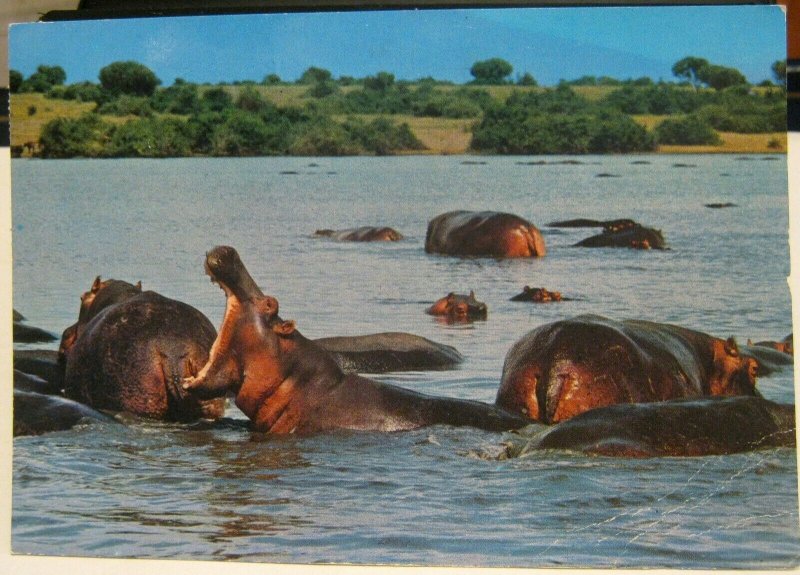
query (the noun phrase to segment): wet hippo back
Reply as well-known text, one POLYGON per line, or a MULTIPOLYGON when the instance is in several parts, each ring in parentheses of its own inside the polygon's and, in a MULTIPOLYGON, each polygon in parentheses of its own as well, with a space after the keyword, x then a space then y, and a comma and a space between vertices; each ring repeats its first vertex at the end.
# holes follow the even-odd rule
POLYGON ((180 421, 221 415, 222 405, 204 406, 190 398, 178 398, 172 391, 179 380, 196 372, 205 362, 216 333, 211 323, 197 310, 183 303, 166 298, 154 292, 147 291, 105 309, 87 323, 81 336, 76 340, 67 357, 64 383, 67 396, 97 408, 118 411, 125 411, 145 417, 180 421))
POLYGON ((758 397, 733 397, 676 400, 656 403, 636 404, 622 404, 595 409, 541 431, 522 445, 512 445, 510 455, 517 456, 543 449, 567 449, 603 455, 624 456, 696 456, 726 454, 775 447, 795 447, 795 431, 794 406, 779 404, 758 397))
POLYGON ((453 347, 435 342, 413 334, 392 332, 360 336, 320 338, 314 341, 328 351, 345 372, 380 373, 395 371, 415 371, 451 369, 463 361, 463 356, 453 347))
POLYGON ((516 215, 492 211, 474 212, 459 210, 438 215, 429 222, 426 234, 425 252, 459 256, 477 256, 502 258, 511 257, 540 257, 547 254, 543 238, 539 230, 530 222, 516 215))
POLYGON ((631 320, 619 322, 598 316, 586 315, 542 326, 526 334, 508 351, 496 402, 502 407, 546 423, 562 421, 594 408, 621 403, 637 403, 713 395, 759 395, 755 389, 755 362, 739 354, 737 344, 678 326, 631 320))

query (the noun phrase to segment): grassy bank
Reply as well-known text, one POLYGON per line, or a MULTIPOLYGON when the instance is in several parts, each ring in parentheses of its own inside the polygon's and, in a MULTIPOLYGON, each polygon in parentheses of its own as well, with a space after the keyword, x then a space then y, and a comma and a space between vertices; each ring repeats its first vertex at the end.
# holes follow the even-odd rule
MULTIPOLYGON (((39 93, 12 94, 11 103, 11 146, 22 146, 31 142, 37 146, 41 129, 47 122, 60 117, 75 118, 92 110, 96 104, 47 98, 39 93)), ((408 123, 413 133, 427 148, 420 153, 431 154, 462 154, 469 153, 472 126, 477 120, 405 116, 397 115, 392 119, 408 123)), ((786 153, 787 133, 745 134, 720 132, 721 145, 709 146, 686 146, 660 145, 655 152, 672 154, 689 153, 786 153)), ((306 95, 309 87, 295 85, 257 86, 263 95, 278 106, 303 105, 310 99, 306 95)), ((589 98, 598 99, 609 91, 610 87, 577 87, 576 91, 589 98)), ((512 86, 498 86, 487 88, 494 99, 503 100, 513 91, 522 89, 512 86)), ((651 130, 667 116, 633 116, 638 123, 651 130)), ((106 121, 114 123, 125 123, 129 117, 103 116, 106 121)), ((242 88, 238 86, 229 86, 225 88, 235 96, 242 88)), ((540 88, 521 88, 525 90, 540 90, 540 88)), ((344 117, 336 116, 336 120, 343 121, 344 117)), ((371 116, 360 116, 367 119, 371 116)))

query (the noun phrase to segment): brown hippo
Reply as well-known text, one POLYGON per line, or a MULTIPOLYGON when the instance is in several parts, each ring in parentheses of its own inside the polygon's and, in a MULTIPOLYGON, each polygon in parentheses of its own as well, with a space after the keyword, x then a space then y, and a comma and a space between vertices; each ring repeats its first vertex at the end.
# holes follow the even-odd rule
POLYGON ((597 220, 582 218, 575 219, 551 222, 547 224, 548 227, 569 228, 598 227, 610 232, 620 231, 624 229, 628 229, 640 225, 632 219, 625 218, 610 220, 597 220))
POLYGON ((793 334, 789 334, 782 341, 761 341, 754 343, 748 339, 748 345, 753 346, 766 347, 771 348, 788 355, 793 355, 793 334))
POLYGON ((13 352, 13 365, 15 372, 17 371, 36 376, 46 381, 54 388, 59 390, 62 388, 63 372, 63 367, 58 365, 58 353, 54 350, 44 350, 40 349, 32 350, 19 350, 15 349, 13 352))
POLYGON ((195 376, 185 379, 183 389, 202 398, 220 396, 231 390, 236 393, 236 404, 251 421, 255 431, 277 434, 309 434, 340 429, 372 431, 402 431, 435 424, 464 425, 490 430, 506 430, 526 425, 526 419, 480 402, 430 396, 352 374, 345 374, 330 354, 319 345, 301 335, 293 321, 285 321, 279 317, 277 299, 263 294, 232 247, 220 246, 207 253, 205 267, 212 280, 220 285, 226 296, 226 307, 223 321, 207 362, 195 376))
POLYGON ((543 257, 546 253, 544 240, 539 230, 529 221, 512 214, 488 211, 473 212, 461 210, 441 214, 432 219, 428 225, 425 243, 425 252, 458 256, 477 256, 501 258, 516 257, 543 257))
POLYGON ((479 319, 486 319, 488 315, 488 309, 485 303, 477 300, 473 291, 470 291, 469 295, 457 294, 451 292, 444 297, 438 300, 426 310, 426 314, 444 318, 447 322, 460 323, 467 322, 479 319))
POLYGON ((556 291, 550 291, 544 288, 532 288, 526 285, 521 293, 510 298, 510 301, 524 301, 538 303, 544 303, 565 301, 569 301, 569 298, 564 298, 560 292, 556 291))
POLYGON ((553 449, 579 451, 598 455, 631 457, 720 455, 776 447, 792 447, 796 446, 794 406, 775 403, 758 397, 728 397, 674 400, 654 403, 620 404, 594 409, 536 432, 530 440, 524 443, 513 442, 507 447, 506 456, 518 457, 536 450, 553 449))
POLYGON ((631 320, 619 322, 593 315, 585 315, 540 326, 522 337, 508 352, 496 401, 498 406, 545 423, 562 421, 594 408, 621 403, 642 403, 689 397, 744 395, 758 396, 755 386, 757 362, 740 354, 734 339, 724 340, 678 326, 631 320))
POLYGON ((583 247, 623 247, 637 249, 667 249, 666 242, 661 231, 638 224, 631 226, 624 226, 617 228, 604 228, 602 233, 587 238, 577 243, 576 246, 583 247))
POLYGON ((357 228, 340 230, 323 229, 315 231, 315 236, 328 237, 338 241, 370 242, 381 241, 398 241, 404 238, 401 233, 389 227, 378 227, 365 226, 357 228))
POLYGON ((216 334, 214 327, 202 313, 188 305, 118 280, 101 282, 98 278, 90 291, 83 297, 78 323, 65 330, 65 338, 62 342, 62 359, 64 366, 64 387, 66 396, 98 409, 127 412, 147 418, 175 421, 189 421, 201 418, 217 418, 223 414, 224 398, 202 402, 179 391, 179 380, 197 372, 206 361, 216 334))
POLYGON ((388 332, 357 336, 345 336, 322 338, 313 341, 329 352, 342 369, 347 372, 383 373, 393 371, 418 371, 451 369, 462 362, 464 358, 454 347, 436 342, 413 334, 398 332, 388 332))
POLYGON ((141 293, 142 289, 141 281, 134 285, 121 280, 110 279, 103 281, 100 276, 97 276, 89 290, 81 295, 78 321, 63 331, 58 352, 59 363, 65 366, 66 355, 84 329, 88 322, 104 309, 110 306, 127 300, 141 293))

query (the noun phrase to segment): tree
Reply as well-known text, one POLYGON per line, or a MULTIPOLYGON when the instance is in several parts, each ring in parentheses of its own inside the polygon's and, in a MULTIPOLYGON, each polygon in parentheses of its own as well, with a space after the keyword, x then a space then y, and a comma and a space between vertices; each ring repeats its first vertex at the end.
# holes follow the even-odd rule
POLYGON ((483 61, 479 61, 474 63, 470 70, 470 74, 475 78, 473 83, 487 85, 495 85, 507 83, 507 78, 513 71, 513 66, 508 62, 499 58, 493 58, 483 61))
POLYGON ((9 72, 9 88, 11 93, 17 93, 22 85, 24 79, 23 76, 19 71, 11 69, 9 72))
POLYGON ((278 85, 282 83, 281 78, 276 74, 272 73, 265 76, 261 84, 268 85, 278 85))
POLYGON ((747 81, 744 75, 738 70, 734 68, 730 68, 717 65, 709 65, 699 70, 699 79, 705 84, 718 91, 735 86, 746 85, 747 81))
POLYGON ((676 77, 686 79, 697 89, 701 82, 699 78, 699 74, 702 69, 709 66, 709 62, 702 58, 689 56, 682 59, 675 63, 672 68, 672 72, 676 77))
POLYGON ((39 92, 44 93, 50 90, 54 86, 63 85, 66 80, 66 72, 59 66, 49 66, 41 65, 37 67, 37 71, 21 84, 20 91, 29 92, 39 92))
POLYGON ((332 80, 332 74, 328 70, 316 67, 309 67, 301 76, 298 81, 299 84, 315 84, 332 80))
POLYGON ((778 84, 784 88, 786 88, 787 84, 787 63, 785 59, 783 60, 776 61, 772 64, 771 69, 774 77, 778 84))
POLYGON ((526 72, 518 79, 517 84, 521 86, 537 86, 538 84, 534 77, 528 72, 526 72))
POLYGON ((373 90, 379 92, 384 93, 394 85, 395 81, 395 76, 392 74, 381 70, 376 76, 369 76, 364 79, 363 83, 365 89, 373 90))
POLYGON ((101 69, 99 75, 100 82, 103 89, 114 95, 127 94, 137 96, 152 96, 156 88, 161 82, 151 70, 142 64, 131 61, 115 62, 101 69))

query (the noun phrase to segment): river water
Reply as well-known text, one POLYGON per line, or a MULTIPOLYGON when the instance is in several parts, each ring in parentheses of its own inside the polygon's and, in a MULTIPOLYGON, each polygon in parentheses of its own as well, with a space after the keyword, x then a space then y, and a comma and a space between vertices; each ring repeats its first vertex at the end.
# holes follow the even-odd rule
MULTIPOLYGON (((309 338, 404 330, 456 347, 467 360, 453 372, 383 374, 375 378, 429 393, 493 402, 507 349, 537 325, 584 313, 676 323, 740 341, 782 338, 792 330, 789 289, 787 168, 784 156, 657 156, 560 158, 485 157, 300 158, 14 161, 12 167, 14 306, 33 324, 58 333, 76 319, 80 295, 97 275, 131 281, 197 307, 219 327, 225 298, 203 273, 204 253, 218 243, 235 246, 262 290, 280 300, 281 314, 309 338), (423 253, 427 220, 452 209, 509 211, 528 218, 543 229, 549 255, 533 260, 455 259, 423 253), (594 229, 554 230, 546 222, 577 217, 604 219, 627 217, 663 230, 671 251, 649 251, 571 248, 594 229), (490 307, 488 321, 448 327, 423 313, 427 304, 451 291, 466 293, 471 289, 490 307), (390 225, 406 236, 399 243, 358 245, 311 238, 314 230, 362 225, 390 225), (557 290, 575 301, 543 305, 509 302, 526 285, 557 290), (703 207, 709 202, 734 202, 739 207, 715 210, 703 207)), ((544 452, 514 460, 493 460, 508 435, 439 426, 407 433, 342 433, 306 438, 253 436, 241 425, 175 425, 135 422, 123 426, 96 425, 14 441, 12 548, 18 554, 235 560, 264 562, 506 566, 679 567, 795 567, 800 557, 796 453, 789 448, 718 457, 634 459, 594 457, 565 452, 544 452)), ((764 396, 782 402, 795 401, 789 370, 759 381, 764 396)), ((244 418, 233 406, 227 414, 237 422, 244 418)))

